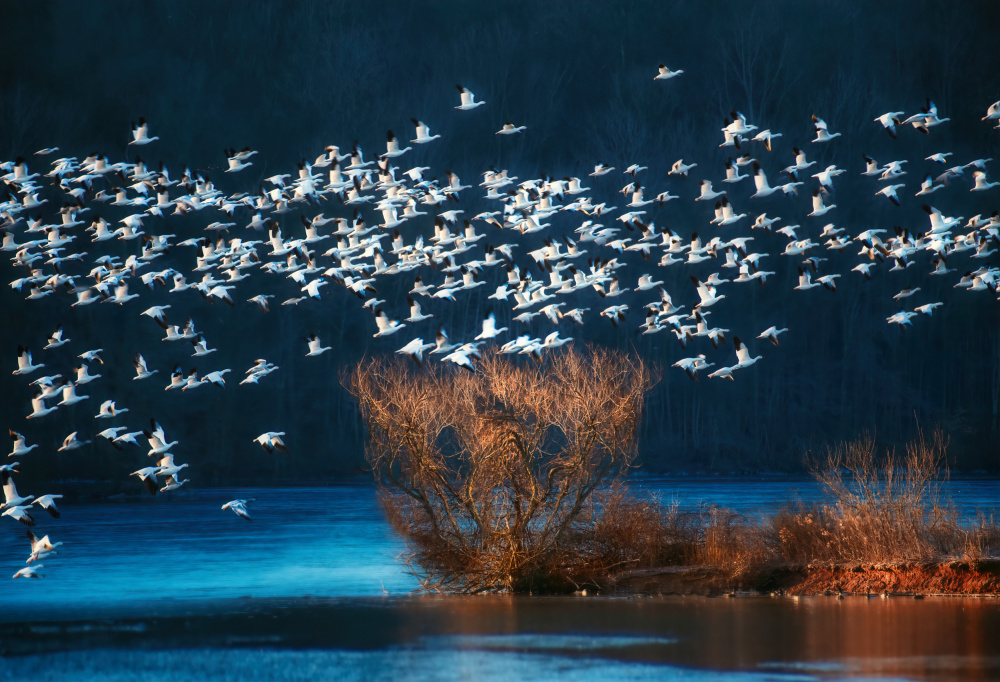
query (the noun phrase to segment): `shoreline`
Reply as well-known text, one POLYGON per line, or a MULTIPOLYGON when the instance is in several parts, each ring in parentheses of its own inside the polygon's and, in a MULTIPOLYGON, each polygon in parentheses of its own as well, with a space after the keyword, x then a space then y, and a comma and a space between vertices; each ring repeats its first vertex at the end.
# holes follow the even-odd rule
POLYGON ((857 562, 772 565, 743 575, 734 576, 717 567, 705 566, 682 566, 632 570, 609 577, 600 588, 603 594, 644 596, 661 595, 693 595, 713 597, 736 594, 770 596, 840 596, 844 595, 925 597, 930 596, 955 596, 1000 597, 1000 558, 991 557, 977 560, 950 559, 934 561, 909 561, 878 563, 857 562))

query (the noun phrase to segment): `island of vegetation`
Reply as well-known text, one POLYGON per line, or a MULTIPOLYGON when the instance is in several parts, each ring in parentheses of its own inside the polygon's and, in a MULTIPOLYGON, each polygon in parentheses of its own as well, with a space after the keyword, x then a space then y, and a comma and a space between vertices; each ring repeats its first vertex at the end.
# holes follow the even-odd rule
POLYGON ((568 349, 534 364, 516 363, 500 352, 484 356, 473 371, 407 365, 403 361, 378 358, 359 363, 343 380, 358 404, 370 437, 367 455, 387 518, 409 545, 408 565, 427 590, 453 592, 691 594, 957 594, 1000 595, 1000 526, 992 516, 968 520, 942 495, 941 484, 947 474, 947 437, 939 430, 920 435, 901 452, 881 452, 870 434, 831 450, 811 468, 828 493, 828 503, 810 506, 786 504, 753 518, 715 506, 691 510, 630 494, 626 477, 637 452, 636 436, 645 397, 660 373, 640 357, 617 351, 568 349))

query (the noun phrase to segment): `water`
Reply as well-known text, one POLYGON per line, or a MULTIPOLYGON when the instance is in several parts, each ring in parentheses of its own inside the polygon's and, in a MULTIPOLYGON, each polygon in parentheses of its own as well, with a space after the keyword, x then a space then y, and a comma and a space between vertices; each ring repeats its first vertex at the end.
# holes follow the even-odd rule
MULTIPOLYGON (((577 678, 595 680, 699 679, 793 680, 838 679, 861 676, 897 679, 1000 679, 1000 599, 792 599, 443 597, 411 594, 418 584, 399 564, 404 546, 385 524, 370 484, 349 484, 318 488, 191 490, 172 496, 97 503, 65 502, 60 520, 37 514, 37 533, 65 543, 45 564, 43 580, 0 580, 0 679, 219 679, 476 680, 577 678), (218 508, 232 497, 252 497, 250 523, 218 508)), ((634 490, 688 508, 714 503, 753 515, 774 507, 776 501, 822 501, 822 491, 805 479, 636 479, 634 490)), ((1000 512, 996 480, 950 481, 948 491, 966 514, 1000 512)), ((29 554, 23 527, 0 523, 0 570, 11 576, 29 554)))

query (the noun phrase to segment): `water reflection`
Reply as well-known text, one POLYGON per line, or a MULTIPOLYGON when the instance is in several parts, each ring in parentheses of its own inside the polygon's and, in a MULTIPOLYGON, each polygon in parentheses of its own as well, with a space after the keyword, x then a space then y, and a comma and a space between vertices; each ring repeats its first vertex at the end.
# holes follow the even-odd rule
POLYGON ((975 680, 1000 679, 1000 600, 931 598, 924 600, 893 598, 712 599, 699 597, 629 599, 621 598, 410 597, 374 599, 235 600, 226 602, 189 603, 159 617, 0 626, 0 679, 63 679, 95 677, 102 679, 249 679, 448 680, 555 679, 561 675, 590 680, 700 679, 803 680, 884 677, 900 679, 975 680))

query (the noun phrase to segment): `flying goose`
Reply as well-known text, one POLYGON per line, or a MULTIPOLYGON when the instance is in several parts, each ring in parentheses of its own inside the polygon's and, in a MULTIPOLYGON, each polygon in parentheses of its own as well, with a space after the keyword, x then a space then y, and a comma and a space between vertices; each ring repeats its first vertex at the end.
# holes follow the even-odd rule
POLYGON ((376 338, 393 334, 406 325, 395 319, 390 319, 383 309, 379 308, 375 310, 375 318, 378 331, 372 336, 376 338))
POLYGON ((237 516, 249 521, 253 521, 247 510, 246 506, 249 501, 253 501, 254 497, 247 499, 238 499, 232 500, 222 505, 221 510, 231 509, 237 516))
POLYGON ((510 135, 519 133, 526 130, 526 126, 517 126, 513 123, 508 121, 503 124, 502 128, 494 134, 501 135, 510 135))
POLYGON ((26 347, 19 344, 18 349, 18 369, 11 373, 15 375, 23 375, 28 374, 44 366, 43 362, 37 365, 32 364, 32 358, 31 351, 26 347))
POLYGON ((789 330, 786 328, 779 329, 774 326, 771 326, 760 334, 757 338, 770 340, 773 345, 778 346, 779 344, 777 336, 789 330))
POLYGON ((39 446, 34 444, 27 446, 25 437, 21 434, 10 429, 8 429, 9 435, 13 443, 13 450, 7 457, 17 457, 33 450, 39 446))
POLYGON ((36 504, 47 511, 53 518, 60 518, 61 514, 55 502, 56 499, 60 499, 64 496, 60 494, 48 494, 37 497, 31 504, 36 504))
POLYGON ((132 123, 131 133, 134 139, 127 144, 131 145, 144 145, 160 139, 158 136, 150 137, 148 135, 148 122, 142 117, 140 117, 138 123, 132 123))
POLYGON ((67 436, 63 441, 62 445, 57 450, 61 452, 70 451, 92 442, 88 440, 81 441, 77 437, 78 432, 74 431, 67 436))
POLYGON ((485 104, 485 101, 475 101, 475 95, 471 91, 459 84, 460 85, 455 85, 460 93, 461 105, 454 108, 461 110, 470 110, 485 104))
POLYGON ((654 76, 654 80, 667 80, 675 77, 685 72, 681 68, 675 71, 666 66, 665 64, 661 63, 658 67, 658 74, 654 76))
POLYGON ((272 454, 277 450, 287 455, 289 451, 281 438, 286 432, 265 432, 252 440, 258 443, 267 453, 272 454))

